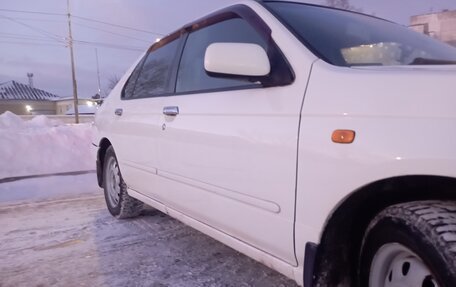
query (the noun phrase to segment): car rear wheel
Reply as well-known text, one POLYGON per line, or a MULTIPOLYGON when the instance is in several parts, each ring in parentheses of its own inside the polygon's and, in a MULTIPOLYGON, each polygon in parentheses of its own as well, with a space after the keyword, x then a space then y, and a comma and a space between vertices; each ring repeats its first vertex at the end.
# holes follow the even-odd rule
POLYGON ((106 150, 103 171, 103 184, 105 199, 109 212, 115 217, 120 219, 129 218, 137 216, 141 213, 143 207, 143 203, 134 198, 130 197, 127 192, 127 188, 120 171, 117 159, 112 146, 111 146, 106 150))
POLYGON ((423 202, 413 202, 391 206, 379 214, 370 224, 364 238, 360 256, 359 274, 360 282, 359 286, 380 287, 449 287, 456 286, 456 206, 455 202, 425 201, 423 202))

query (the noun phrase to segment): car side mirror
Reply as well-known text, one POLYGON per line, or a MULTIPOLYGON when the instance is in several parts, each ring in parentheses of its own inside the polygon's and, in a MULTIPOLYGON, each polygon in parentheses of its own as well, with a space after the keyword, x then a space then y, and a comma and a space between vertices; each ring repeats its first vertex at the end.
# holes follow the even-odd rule
POLYGON ((230 75, 235 76, 260 77, 269 75, 271 69, 271 65, 266 51, 260 46, 256 44, 244 43, 213 43, 207 47, 204 60, 204 64, 206 72, 217 74, 217 76, 223 76, 230 77, 230 75))

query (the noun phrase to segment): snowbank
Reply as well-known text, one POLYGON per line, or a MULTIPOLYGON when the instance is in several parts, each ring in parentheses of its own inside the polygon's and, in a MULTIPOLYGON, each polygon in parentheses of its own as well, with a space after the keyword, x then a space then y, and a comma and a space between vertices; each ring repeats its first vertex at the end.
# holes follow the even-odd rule
POLYGON ((91 124, 68 125, 64 125, 58 121, 51 120, 44 116, 38 116, 29 121, 25 121, 11 112, 6 112, 0 115, 0 179, 7 177, 31 175, 86 170, 92 170, 96 167, 90 151, 91 141, 91 124))

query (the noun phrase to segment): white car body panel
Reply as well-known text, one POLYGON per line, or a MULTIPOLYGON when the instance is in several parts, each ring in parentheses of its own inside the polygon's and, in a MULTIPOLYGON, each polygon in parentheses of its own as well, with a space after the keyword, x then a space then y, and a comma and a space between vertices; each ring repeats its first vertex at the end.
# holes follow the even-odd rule
MULTIPOLYGON (((456 125, 456 115, 453 108, 456 104, 456 93, 452 93, 452 88, 456 74, 456 67, 388 67, 362 68, 358 69, 333 67, 319 60, 313 67, 312 74, 303 107, 301 123, 298 172, 298 196, 297 201, 305 204, 297 205, 296 240, 318 242, 327 219, 341 202, 353 192, 365 185, 383 179, 400 176, 413 175, 431 175, 456 177, 456 133, 449 133, 456 125), (331 141, 331 133, 337 129, 347 129, 356 131, 355 143, 348 145, 336 144, 331 141), (382 96, 369 96, 378 91, 382 96), (330 82, 332 85, 320 85, 324 82, 330 82)), ((296 245, 297 255, 304 254, 304 246, 296 245)))
POLYGON ((159 188, 156 177, 158 165, 158 140, 161 134, 160 120, 162 112, 162 107, 156 98, 147 98, 145 99, 137 99, 130 101, 123 101, 120 103, 123 110, 123 116, 115 118, 117 130, 113 130, 113 144, 122 170, 122 174, 130 188, 143 191, 145 193, 151 195, 150 191, 159 188), (115 144, 117 141, 117 149, 115 144))
POLYGON ((320 60, 303 46, 282 24, 259 4, 251 1, 239 1, 254 10, 271 28, 272 36, 295 73, 295 82, 288 86, 263 89, 253 89, 184 95, 122 101, 120 97, 122 88, 136 64, 123 77, 99 110, 96 119, 97 134, 93 143, 99 143, 104 137, 110 140, 118 157, 122 174, 129 188, 129 194, 232 247, 303 284, 304 247, 306 242, 320 242, 323 230, 333 211, 352 193, 363 186, 382 179, 407 175, 431 175, 456 177, 456 133, 450 133, 456 125, 456 93, 453 88, 456 77, 456 67, 375 67, 351 68, 335 67, 320 60), (337 129, 348 129, 357 132, 353 144, 338 144, 331 141, 331 133, 337 129), (180 114, 174 117, 163 115, 162 111, 165 106, 178 106, 180 114), (116 108, 123 108, 123 117, 114 116, 116 108))
POLYGON ((206 93, 198 95, 166 97, 166 106, 179 106, 180 114, 174 118, 164 117, 167 127, 160 138, 159 151, 159 175, 165 178, 162 187, 156 191, 167 204, 231 235, 255 246, 262 246, 263 250, 275 255, 291 264, 296 264, 293 245, 294 200, 295 196, 297 136, 299 120, 299 111, 302 98, 295 92, 306 87, 297 83, 287 88, 256 89, 231 92, 206 93))
MULTIPOLYGON (((162 115, 160 126, 165 124, 166 128, 159 138, 158 157, 159 155, 158 173, 160 180, 160 188, 155 189, 153 197, 173 208, 187 214, 192 217, 279 258, 296 267, 293 232, 296 171, 297 143, 300 110, 312 63, 317 58, 305 52, 293 37, 279 39, 274 39, 279 46, 289 47, 285 53, 290 62, 300 63, 293 67, 296 77, 295 82, 289 86, 265 89, 252 89, 172 96, 160 98, 163 106, 178 106, 180 114, 174 117, 162 115)), ((270 23, 272 31, 281 25, 270 23)))

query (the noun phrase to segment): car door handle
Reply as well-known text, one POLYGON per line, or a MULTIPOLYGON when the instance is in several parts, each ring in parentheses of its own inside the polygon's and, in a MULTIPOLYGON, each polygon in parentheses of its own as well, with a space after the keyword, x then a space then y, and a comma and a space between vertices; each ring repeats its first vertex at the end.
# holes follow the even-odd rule
POLYGON ((121 116, 123 113, 123 109, 119 108, 116 108, 114 113, 116 114, 114 115, 121 116))
POLYGON ((179 108, 176 106, 167 106, 163 108, 163 114, 166 115, 171 116, 175 116, 179 114, 179 108))

